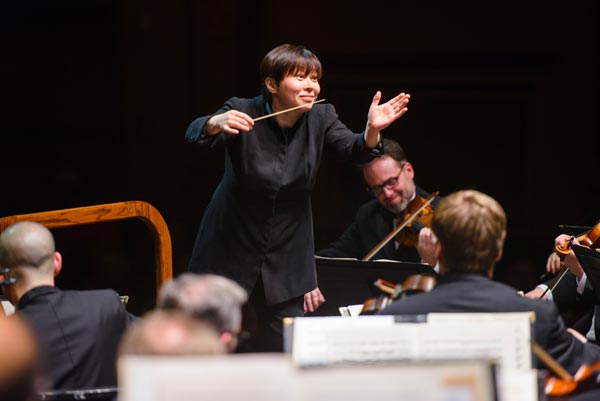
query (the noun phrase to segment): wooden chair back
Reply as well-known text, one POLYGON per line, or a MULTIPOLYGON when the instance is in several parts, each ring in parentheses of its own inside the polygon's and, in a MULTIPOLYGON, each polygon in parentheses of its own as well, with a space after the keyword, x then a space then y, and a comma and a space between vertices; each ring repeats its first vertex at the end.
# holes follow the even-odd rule
POLYGON ((172 278, 172 250, 170 234, 165 220, 155 207, 145 201, 127 201, 121 202, 50 211, 9 216, 0 218, 0 232, 4 231, 8 226, 21 221, 32 221, 40 223, 49 229, 129 219, 138 219, 143 221, 152 234, 155 247, 156 273, 156 280, 157 292, 163 282, 172 278))

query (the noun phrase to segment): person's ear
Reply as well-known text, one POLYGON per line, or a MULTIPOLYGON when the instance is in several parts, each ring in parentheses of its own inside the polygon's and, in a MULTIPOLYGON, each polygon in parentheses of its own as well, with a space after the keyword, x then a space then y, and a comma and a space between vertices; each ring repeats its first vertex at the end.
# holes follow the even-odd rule
POLYGON ((266 77, 265 80, 265 86, 270 93, 276 93, 277 91, 277 85, 275 81, 272 77, 266 77))
POLYGON ((439 266, 439 270, 438 272, 440 275, 445 274, 446 270, 445 265, 446 267, 446 263, 442 254, 443 252, 442 246, 438 239, 435 245, 435 255, 438 262, 437 262, 439 266))
POLYGON ((221 333, 220 338, 221 343, 225 346, 228 351, 231 352, 237 347, 237 340, 236 336, 232 333, 227 331, 225 331, 221 333))
POLYGON ((54 277, 58 276, 59 275, 62 268, 62 255, 58 252, 54 252, 54 277))
POLYGON ((404 166, 404 169, 405 171, 411 179, 414 179, 414 170, 412 165, 410 162, 406 162, 404 166))

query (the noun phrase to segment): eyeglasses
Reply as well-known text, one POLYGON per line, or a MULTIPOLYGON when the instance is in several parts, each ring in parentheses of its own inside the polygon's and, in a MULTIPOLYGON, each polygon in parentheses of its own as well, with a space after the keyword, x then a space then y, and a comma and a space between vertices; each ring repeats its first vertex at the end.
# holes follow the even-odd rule
POLYGON ((381 195, 385 189, 391 190, 395 188, 398 183, 398 179, 404 170, 405 164, 403 164, 400 169, 397 175, 387 180, 383 184, 372 186, 367 186, 367 191, 371 193, 372 195, 377 196, 381 195))

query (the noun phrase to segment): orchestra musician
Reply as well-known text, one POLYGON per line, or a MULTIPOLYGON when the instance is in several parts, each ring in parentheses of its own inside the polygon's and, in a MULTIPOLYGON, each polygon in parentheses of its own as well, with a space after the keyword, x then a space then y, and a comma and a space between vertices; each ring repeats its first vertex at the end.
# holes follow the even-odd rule
POLYGON ((250 293, 256 308, 259 331, 257 351, 282 351, 282 318, 300 316, 306 311, 313 312, 324 300, 317 286, 310 193, 315 183, 319 163, 324 149, 335 152, 351 162, 364 163, 381 154, 380 132, 406 112, 410 95, 402 93, 381 104, 382 92, 376 93, 370 106, 365 131, 360 134, 353 133, 340 121, 333 106, 329 104, 315 104, 320 93, 321 63, 315 54, 302 46, 285 44, 272 49, 263 59, 260 68, 262 94, 252 99, 231 98, 214 114, 198 118, 187 129, 186 140, 208 146, 224 141, 226 150, 224 175, 203 215, 189 265, 190 272, 221 274, 234 280, 250 293))
MULTIPOLYGON (((401 146, 396 141, 387 138, 383 140, 384 155, 363 165, 362 170, 367 189, 375 198, 360 207, 354 220, 341 236, 327 247, 318 252, 318 256, 363 258, 383 239, 393 230, 403 216, 410 202, 417 197, 426 198, 429 194, 414 182, 415 171, 401 146)), ((435 255, 431 232, 430 228, 424 227, 418 234, 418 247, 392 240, 373 256, 373 259, 385 259, 409 262, 421 262, 436 266, 437 262, 435 255)), ((431 205, 434 210, 440 198, 435 198, 431 205)), ((403 230, 411 230, 413 227, 407 227, 403 230)))
POLYGON ((79 291, 58 289, 55 285, 55 278, 62 269, 62 255, 56 251, 54 239, 51 232, 41 224, 29 221, 21 221, 10 226, 0 234, 0 268, 8 273, 1 274, 0 281, 9 282, 3 289, 8 299, 15 307, 15 313, 29 325, 39 344, 42 374, 48 377, 48 390, 70 390, 117 385, 116 368, 117 347, 122 334, 135 317, 127 312, 117 293, 111 289, 79 291))
MULTIPOLYGON (((411 315, 432 313, 461 312, 520 312, 531 311, 535 312, 535 321, 532 335, 533 339, 573 375, 582 365, 588 365, 600 360, 600 347, 587 341, 582 337, 573 335, 568 331, 554 304, 520 296, 515 289, 491 279, 494 267, 501 257, 506 233, 506 215, 499 203, 489 196, 474 190, 464 190, 452 194, 441 200, 432 221, 432 231, 437 238, 436 251, 440 266, 440 276, 437 286, 430 291, 417 294, 396 301, 378 313, 388 315, 411 315)), ((538 366, 542 362, 535 360, 538 366)))
MULTIPOLYGON (((574 309, 583 310, 584 314, 573 324, 573 328, 586 336, 588 340, 597 343, 600 338, 600 307, 596 306, 600 302, 600 298, 595 292, 580 262, 572 250, 561 259, 556 252, 549 255, 546 266, 548 272, 558 274, 563 264, 568 270, 562 279, 560 276, 539 285, 534 289, 528 292, 526 296, 533 299, 538 299, 543 296, 544 300, 555 302, 560 309, 574 309), (552 290, 548 290, 549 286, 552 290)), ((555 238, 555 246, 562 248, 568 243, 579 244, 578 239, 566 234, 561 234, 555 238)), ((600 260, 599 260, 596 268, 600 268, 600 260)))

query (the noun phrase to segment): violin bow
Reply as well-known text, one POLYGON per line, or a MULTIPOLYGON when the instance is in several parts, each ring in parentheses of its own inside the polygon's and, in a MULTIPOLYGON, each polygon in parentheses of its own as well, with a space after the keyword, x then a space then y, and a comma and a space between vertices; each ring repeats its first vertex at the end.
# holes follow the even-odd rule
POLYGON ((549 369, 562 379, 566 381, 573 381, 574 379, 572 375, 550 355, 539 345, 535 341, 531 340, 532 351, 534 355, 544 362, 549 369))
POLYGON ((562 279, 566 274, 568 270, 567 266, 563 264, 560 271, 559 270, 559 274, 554 280, 554 281, 551 285, 546 288, 539 298, 539 299, 543 299, 548 292, 553 292, 562 279))
POLYGON ((378 244, 365 256, 360 260, 364 261, 368 261, 380 250, 392 239, 403 229, 408 225, 436 198, 439 193, 438 191, 431 193, 424 203, 411 215, 407 216, 404 221, 400 224, 394 229, 378 244))

